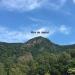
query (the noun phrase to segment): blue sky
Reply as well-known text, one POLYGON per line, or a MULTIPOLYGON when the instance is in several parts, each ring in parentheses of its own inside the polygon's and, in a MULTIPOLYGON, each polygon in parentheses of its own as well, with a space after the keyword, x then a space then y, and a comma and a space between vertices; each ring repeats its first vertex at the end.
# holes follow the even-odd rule
POLYGON ((0 0, 0 41, 3 42, 24 42, 34 37, 41 36, 48 38, 52 41, 58 44, 75 44, 75 0, 0 0), (39 32, 45 31, 49 31, 49 34, 31 34, 31 31, 41 31, 39 32))

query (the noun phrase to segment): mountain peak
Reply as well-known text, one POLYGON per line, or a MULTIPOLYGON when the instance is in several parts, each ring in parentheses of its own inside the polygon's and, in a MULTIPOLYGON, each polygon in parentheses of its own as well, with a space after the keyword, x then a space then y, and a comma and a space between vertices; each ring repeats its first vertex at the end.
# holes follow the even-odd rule
POLYGON ((39 37, 35 37, 31 39, 25 43, 27 47, 31 47, 37 45, 38 47, 38 45, 42 47, 46 47, 51 46, 56 44, 53 43, 48 39, 44 37, 40 36, 39 37))
POLYGON ((26 42, 23 46, 24 49, 27 49, 27 51, 31 51, 32 54, 35 55, 40 52, 45 51, 53 51, 57 49, 58 45, 57 45, 53 43, 48 39, 44 37, 40 36, 39 37, 35 37, 26 42))
POLYGON ((47 39, 47 38, 40 36, 32 38, 33 39, 47 39))

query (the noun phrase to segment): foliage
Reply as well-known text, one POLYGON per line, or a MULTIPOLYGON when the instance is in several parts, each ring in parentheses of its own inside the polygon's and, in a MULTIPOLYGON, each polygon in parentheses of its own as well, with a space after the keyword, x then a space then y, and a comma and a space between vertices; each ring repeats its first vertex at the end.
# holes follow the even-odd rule
POLYGON ((47 39, 46 38, 38 37, 33 39, 32 39, 25 43, 0 43, 0 75, 72 75, 72 73, 75 73, 75 45, 65 46, 61 46, 53 43, 47 39))

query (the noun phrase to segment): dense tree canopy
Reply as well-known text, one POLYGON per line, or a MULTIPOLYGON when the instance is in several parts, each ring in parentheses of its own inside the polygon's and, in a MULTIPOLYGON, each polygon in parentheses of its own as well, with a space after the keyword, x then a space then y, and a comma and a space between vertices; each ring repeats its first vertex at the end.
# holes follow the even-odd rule
POLYGON ((8 43, 0 43, 0 75, 75 75, 75 45, 71 46, 72 45, 68 46, 60 46, 55 44, 51 42, 47 39, 40 37, 39 38, 35 38, 30 40, 27 42, 23 44, 19 43, 18 45, 18 43, 16 44, 12 43, 14 44, 10 43, 12 44, 8 43))

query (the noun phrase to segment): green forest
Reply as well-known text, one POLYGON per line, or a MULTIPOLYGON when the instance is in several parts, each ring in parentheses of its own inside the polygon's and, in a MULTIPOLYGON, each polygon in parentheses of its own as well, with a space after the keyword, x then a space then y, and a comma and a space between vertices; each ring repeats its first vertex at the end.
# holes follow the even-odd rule
POLYGON ((35 37, 24 43, 8 43, 0 42, 0 75, 75 75, 75 47, 74 43, 73 45, 59 45, 52 42, 46 38, 40 37, 35 37))

